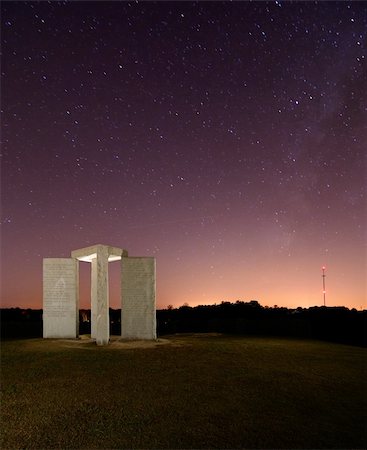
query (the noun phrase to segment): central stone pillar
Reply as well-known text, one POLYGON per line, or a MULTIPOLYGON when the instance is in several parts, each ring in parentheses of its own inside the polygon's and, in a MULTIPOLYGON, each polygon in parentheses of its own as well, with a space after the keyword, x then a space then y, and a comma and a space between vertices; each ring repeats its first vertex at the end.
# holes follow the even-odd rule
MULTIPOLYGON (((97 249, 97 253, 96 264, 94 264, 95 269, 92 273, 92 288, 94 287, 95 292, 92 291, 92 297, 97 298, 96 319, 96 335, 95 337, 97 345, 107 345, 109 342, 110 333, 109 324, 109 294, 108 271, 108 249, 103 246, 97 249)), ((92 269, 93 269, 93 262, 92 264, 92 269)))
POLYGON ((91 338, 95 339, 96 337, 97 310, 98 299, 97 294, 97 257, 91 260, 91 338))
POLYGON ((108 345, 110 336, 109 303, 109 291, 108 262, 121 260, 122 256, 128 256, 127 251, 114 247, 99 244, 93 246, 76 250, 71 253, 72 257, 80 261, 91 263, 91 337, 96 340, 97 345, 108 345))

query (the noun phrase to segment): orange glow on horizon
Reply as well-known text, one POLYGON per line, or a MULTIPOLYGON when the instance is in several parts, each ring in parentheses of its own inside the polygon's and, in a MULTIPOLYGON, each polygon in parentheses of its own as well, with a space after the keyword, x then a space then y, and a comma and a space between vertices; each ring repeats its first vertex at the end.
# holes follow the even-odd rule
MULTIPOLYGON (((170 304, 177 308, 187 302, 191 306, 214 304, 224 301, 235 302, 256 300, 263 306, 271 307, 275 305, 291 308, 302 307, 323 306, 323 300, 319 288, 319 278, 312 258, 295 267, 292 261, 285 260, 283 265, 274 266, 270 261, 265 261, 254 269, 251 261, 231 266, 225 262, 226 257, 222 255, 223 263, 206 265, 203 260, 192 261, 165 261, 157 257, 157 309, 164 309, 170 304), (186 270, 189 265, 191 270, 186 270)), ((328 306, 344 306, 350 308, 367 309, 364 287, 364 272, 362 263, 358 271, 351 267, 348 272, 341 263, 334 265, 329 279, 328 306)), ((17 273, 3 273, 9 280, 14 280, 3 287, 2 307, 42 308, 42 266, 40 257, 39 264, 30 268, 23 278, 23 283, 16 283, 17 273)), ((88 263, 80 263, 80 308, 90 309, 90 269, 88 263)), ((110 263, 110 307, 120 309, 119 280, 119 262, 110 263)), ((143 253, 137 250, 135 254, 143 253)))

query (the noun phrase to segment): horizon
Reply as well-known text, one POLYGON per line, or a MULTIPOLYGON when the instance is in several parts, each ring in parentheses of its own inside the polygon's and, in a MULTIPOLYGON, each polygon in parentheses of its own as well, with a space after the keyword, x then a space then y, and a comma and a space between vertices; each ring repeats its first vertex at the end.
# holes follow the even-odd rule
MULTIPOLYGON (((366 176, 364 159, 367 130, 363 119, 367 102, 366 57, 367 3, 197 2, 171 3, 81 2, 56 3, 2 2, 2 119, 1 307, 42 308, 42 259, 48 257, 70 257, 70 251, 101 242, 129 250, 129 256, 155 256, 157 261, 157 310, 186 303, 192 306, 251 297, 264 306, 299 307, 323 306, 322 266, 326 266, 326 305, 366 310, 366 176)), ((80 308, 90 304, 90 269, 87 263, 80 263, 80 308)), ((110 262, 110 307, 115 308, 120 304, 119 264, 110 262)))
MULTIPOLYGON (((349 308, 343 305, 313 305, 305 307, 301 306, 293 307, 287 307, 280 305, 275 304, 271 306, 267 305, 263 305, 256 300, 241 300, 237 299, 239 300, 233 301, 223 300, 217 303, 199 304, 193 306, 186 303, 180 305, 174 306, 170 304, 167 305, 163 308, 156 308, 156 311, 170 310, 175 309, 179 309, 184 307, 193 308, 202 307, 219 306, 222 304, 228 304, 235 305, 239 303, 249 304, 255 301, 261 308, 268 309, 283 309, 294 310, 301 309, 324 308, 344 308, 350 310, 348 311, 355 310, 361 312, 367 311, 367 309, 362 308, 349 308)), ((5 307, 1 306, 0 309, 10 309, 31 310, 38 311, 43 309, 42 307, 38 308, 30 308, 18 306, 5 307)), ((91 311, 91 307, 79 307, 78 310, 81 311, 91 311)), ((121 306, 112 308, 110 304, 109 309, 116 310, 114 311, 124 309, 121 306)))

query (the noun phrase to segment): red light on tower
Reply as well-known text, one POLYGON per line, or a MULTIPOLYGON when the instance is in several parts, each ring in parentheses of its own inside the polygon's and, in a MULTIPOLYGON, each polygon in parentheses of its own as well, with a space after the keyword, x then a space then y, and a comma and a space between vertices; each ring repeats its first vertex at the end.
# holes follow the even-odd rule
POLYGON ((326 296, 325 279, 326 278, 325 271, 326 269, 324 265, 322 268, 323 290, 323 296, 324 306, 326 306, 326 296))

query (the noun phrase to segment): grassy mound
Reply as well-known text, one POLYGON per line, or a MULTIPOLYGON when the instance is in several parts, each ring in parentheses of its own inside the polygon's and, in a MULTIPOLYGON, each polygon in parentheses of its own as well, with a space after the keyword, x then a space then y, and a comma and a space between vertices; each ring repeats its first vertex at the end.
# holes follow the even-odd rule
POLYGON ((232 337, 216 335, 176 335, 149 346, 113 342, 109 347, 97 347, 87 339, 78 341, 34 340, 10 341, 2 343, 2 425, 1 448, 245 448, 363 448, 367 446, 365 429, 366 397, 365 349, 327 343, 281 339, 232 337))

